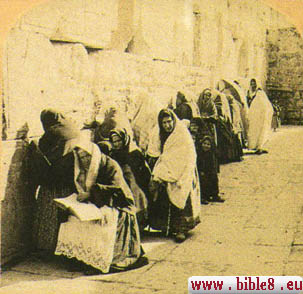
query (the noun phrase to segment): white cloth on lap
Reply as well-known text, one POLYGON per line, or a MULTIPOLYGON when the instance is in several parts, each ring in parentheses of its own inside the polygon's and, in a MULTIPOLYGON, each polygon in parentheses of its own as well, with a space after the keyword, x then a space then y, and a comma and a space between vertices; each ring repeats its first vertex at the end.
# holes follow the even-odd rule
POLYGON ((85 221, 83 222, 74 216, 69 216, 68 222, 61 224, 59 232, 57 245, 55 253, 57 256, 62 254, 70 258, 75 258, 98 269, 104 273, 108 272, 113 259, 116 236, 119 210, 105 206, 100 209, 102 213, 102 220, 94 221, 85 221))

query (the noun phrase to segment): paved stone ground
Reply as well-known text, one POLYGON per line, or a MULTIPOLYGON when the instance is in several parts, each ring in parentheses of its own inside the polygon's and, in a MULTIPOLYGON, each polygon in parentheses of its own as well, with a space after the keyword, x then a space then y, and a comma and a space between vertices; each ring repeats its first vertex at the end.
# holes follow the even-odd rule
POLYGON ((225 204, 214 204, 201 207, 202 218, 201 223, 192 233, 189 239, 180 245, 171 240, 150 236, 144 238, 144 246, 150 261, 149 265, 137 270, 116 274, 87 277, 80 273, 69 273, 61 264, 51 263, 42 263, 32 258, 22 262, 2 274, 2 286, 0 292, 5 294, 48 293, 90 294, 97 293, 141 293, 187 293, 187 278, 196 275, 303 275, 303 172, 303 127, 283 127, 274 133, 268 146, 269 154, 259 155, 246 155, 243 162, 221 166, 220 186, 226 200, 225 204))

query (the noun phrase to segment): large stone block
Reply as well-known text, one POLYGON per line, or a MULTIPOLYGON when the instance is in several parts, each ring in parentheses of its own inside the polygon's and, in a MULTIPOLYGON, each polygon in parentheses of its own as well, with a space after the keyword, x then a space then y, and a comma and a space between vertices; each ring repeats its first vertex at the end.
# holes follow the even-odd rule
POLYGON ((31 232, 33 216, 34 195, 28 185, 28 176, 26 166, 27 143, 23 141, 19 140, 17 141, 6 141, 2 142, 1 151, 2 149, 1 172, 2 179, 1 192, 1 263, 2 265, 14 259, 14 258, 23 256, 25 253, 30 251, 31 247, 32 232, 31 232))
MULTIPOLYGON (((135 9, 135 16, 134 20, 135 30, 144 41, 149 51, 148 56, 157 59, 178 62, 189 65, 192 64, 193 32, 193 17, 191 1, 180 0, 176 1, 172 0, 165 1, 157 0, 151 1, 145 0, 137 1, 135 9)), ((145 52, 137 52, 137 54, 144 55, 145 52)), ((135 36, 134 42, 136 42, 136 38, 135 36)))
POLYGON ((49 1, 32 9, 32 10, 22 17, 20 24, 22 30, 41 33, 53 40, 73 42, 80 42, 89 47, 100 48, 108 47, 111 41, 113 31, 116 30, 118 22, 118 8, 119 0, 113 0, 109 1, 103 0, 68 0, 64 1, 58 0, 53 1, 49 1))
POLYGON ((39 117, 41 109, 49 104, 56 91, 56 82, 55 78, 57 74, 56 59, 54 55, 53 46, 46 37, 40 34, 29 33, 25 33, 15 28, 11 33, 7 41, 7 46, 6 51, 7 57, 4 61, 4 66, 8 69, 4 73, 4 82, 6 86, 4 94, 4 99, 8 117, 9 125, 9 137, 14 138, 16 131, 27 121, 30 127, 31 135, 36 135, 42 132, 40 125, 33 122, 30 118, 39 117))
POLYGON ((56 108, 70 114, 80 126, 86 118, 91 117, 93 102, 91 90, 92 75, 93 65, 89 62, 88 54, 85 48, 82 44, 52 43, 42 34, 25 33, 17 29, 12 31, 7 42, 7 58, 5 61, 4 83, 5 85, 4 98, 9 125, 9 138, 14 138, 17 130, 27 122, 30 130, 30 136, 36 136, 42 133, 41 125, 39 118, 41 110, 45 108, 56 108))
POLYGON ((130 104, 132 99, 132 95, 143 88, 158 100, 165 104, 176 95, 177 91, 185 88, 195 93, 196 97, 205 87, 209 86, 209 79, 206 72, 197 67, 181 66, 174 63, 153 60, 137 56, 130 54, 111 51, 101 51, 92 53, 89 57, 95 65, 95 70, 92 87, 92 91, 96 100, 102 101, 103 107, 106 108, 111 104, 130 97, 130 104))

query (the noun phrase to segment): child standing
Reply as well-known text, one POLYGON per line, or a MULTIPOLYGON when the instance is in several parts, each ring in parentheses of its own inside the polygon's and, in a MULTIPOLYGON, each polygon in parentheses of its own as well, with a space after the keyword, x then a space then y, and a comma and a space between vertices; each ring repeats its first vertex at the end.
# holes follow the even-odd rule
POLYGON ((218 174, 218 162, 215 149, 214 144, 210 136, 205 136, 197 142, 197 166, 199 174, 201 195, 201 204, 206 204, 209 202, 224 202, 225 200, 221 198, 219 195, 218 177, 217 172, 218 174))

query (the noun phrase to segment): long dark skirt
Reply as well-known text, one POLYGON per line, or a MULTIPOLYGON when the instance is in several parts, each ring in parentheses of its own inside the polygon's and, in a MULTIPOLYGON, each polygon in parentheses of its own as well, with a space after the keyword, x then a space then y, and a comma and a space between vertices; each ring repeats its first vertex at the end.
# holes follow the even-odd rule
POLYGON ((192 204, 190 196, 188 198, 184 209, 180 209, 170 202, 165 186, 159 186, 159 194, 158 198, 155 202, 151 202, 149 206, 149 225, 154 229, 160 230, 166 234, 166 235, 178 233, 185 233, 189 231, 195 227, 200 221, 199 217, 194 218, 192 204))
POLYGON ((62 198, 71 195, 74 191, 74 187, 65 187, 65 189, 58 187, 48 187, 42 186, 39 191, 34 214, 33 236, 34 246, 34 250, 44 251, 48 253, 52 253, 55 251, 57 243, 59 228, 61 223, 67 220, 68 214, 58 207, 53 200, 55 198, 62 198))
POLYGON ((217 130, 218 140, 218 158, 220 163, 222 164, 231 162, 240 161, 243 154, 241 143, 237 135, 235 134, 230 130, 228 130, 228 125, 225 126, 223 122, 219 121, 217 130))
POLYGON ((210 197, 214 197, 218 196, 219 190, 218 181, 218 177, 217 173, 207 173, 209 174, 200 175, 200 186, 201 196, 201 200, 210 200, 210 197))
POLYGON ((128 185, 129 186, 134 198, 136 209, 137 207, 137 218, 140 230, 141 231, 143 230, 147 223, 147 217, 148 213, 147 209, 148 205, 148 201, 147 198, 142 190, 137 183, 133 173, 129 165, 125 163, 122 167, 123 174, 126 181, 128 185))

